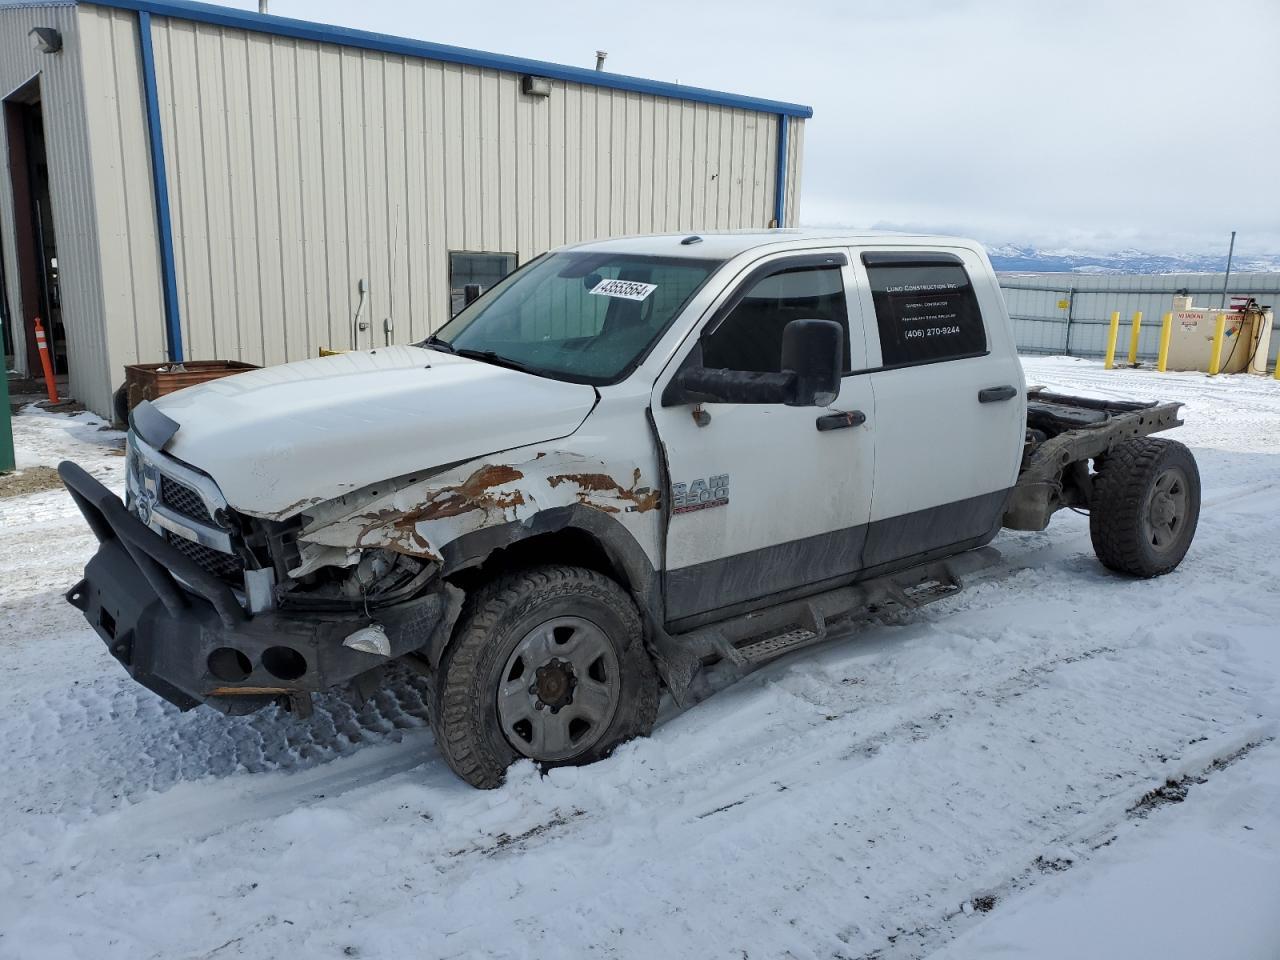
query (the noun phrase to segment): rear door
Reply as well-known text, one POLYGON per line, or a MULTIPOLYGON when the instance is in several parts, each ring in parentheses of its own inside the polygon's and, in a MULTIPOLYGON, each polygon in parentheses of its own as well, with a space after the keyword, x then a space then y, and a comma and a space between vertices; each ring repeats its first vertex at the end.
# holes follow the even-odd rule
POLYGON ((731 286, 655 385, 652 410, 669 469, 671 505, 665 551, 665 594, 668 620, 730 612, 788 592, 812 590, 817 583, 853 573, 859 566, 870 508, 873 459, 871 385, 867 377, 843 377, 841 391, 829 407, 720 403, 662 406, 663 390, 683 364, 700 355, 704 367, 760 372, 779 371, 783 327, 793 319, 831 319, 846 327, 844 370, 859 369, 867 363, 860 301, 848 293, 854 280, 847 251, 839 250, 778 255, 752 265, 731 286))
POLYGON ((1024 379, 998 294, 983 258, 964 248, 916 249, 858 250, 854 267, 867 324, 872 367, 867 371, 876 411, 874 491, 863 564, 867 574, 986 543, 998 532, 1008 492, 1017 478, 1024 427, 1024 379))

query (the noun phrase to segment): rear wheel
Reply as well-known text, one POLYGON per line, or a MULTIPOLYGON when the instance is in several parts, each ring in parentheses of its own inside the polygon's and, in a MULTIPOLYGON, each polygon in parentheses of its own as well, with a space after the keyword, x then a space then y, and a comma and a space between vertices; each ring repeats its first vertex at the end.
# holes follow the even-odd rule
POLYGON ((1098 465, 1090 510, 1090 532, 1096 555, 1107 568, 1133 576, 1147 578, 1169 573, 1179 565, 1192 542, 1198 522, 1201 492, 1199 473, 1193 454, 1182 444, 1168 439, 1146 437, 1125 441, 1112 449, 1098 465))
POLYGON ((618 744, 651 731, 658 706, 658 679, 643 645, 640 619, 629 597, 612 581, 597 572, 568 566, 544 566, 504 576, 476 592, 462 615, 455 641, 446 649, 437 672, 431 717, 440 748, 451 768, 474 787, 498 787, 509 764, 523 756, 547 766, 591 763, 608 755, 618 744))

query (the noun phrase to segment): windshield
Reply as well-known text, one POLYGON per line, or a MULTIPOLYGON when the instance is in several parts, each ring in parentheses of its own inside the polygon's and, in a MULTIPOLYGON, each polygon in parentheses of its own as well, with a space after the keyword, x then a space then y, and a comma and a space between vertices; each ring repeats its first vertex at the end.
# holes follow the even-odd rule
POLYGON ((594 384, 615 383, 636 366, 700 286, 721 262, 617 253, 567 251, 544 256, 512 274, 440 329, 428 344, 445 345, 458 353, 522 368, 536 374, 594 384))

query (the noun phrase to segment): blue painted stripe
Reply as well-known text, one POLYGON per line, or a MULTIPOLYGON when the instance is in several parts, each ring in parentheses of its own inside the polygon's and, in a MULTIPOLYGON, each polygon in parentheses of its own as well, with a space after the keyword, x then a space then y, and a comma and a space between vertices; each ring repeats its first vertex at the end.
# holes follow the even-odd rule
POLYGON ((789 120, 787 114, 780 114, 778 118, 777 156, 776 167, 774 218, 777 227, 786 227, 786 192, 788 172, 788 154, 789 120))
POLYGON ((167 174, 159 109, 150 13, 144 10, 138 13, 143 84, 148 127, 161 261, 164 303, 169 360, 178 363, 184 359, 177 289, 177 282, 167 174))
POLYGON ((812 107, 604 72, 405 38, 183 0, 86 0, 94 5, 122 9, 318 42, 525 74, 530 74, 582 84, 763 112, 806 118, 813 115, 812 107))

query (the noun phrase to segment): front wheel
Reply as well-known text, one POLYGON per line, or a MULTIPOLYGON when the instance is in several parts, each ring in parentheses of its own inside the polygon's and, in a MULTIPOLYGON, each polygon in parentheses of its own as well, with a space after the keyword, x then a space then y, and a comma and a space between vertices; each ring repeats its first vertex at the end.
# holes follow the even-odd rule
POLYGON ((1179 565, 1190 546, 1196 530, 1200 509, 1201 488, 1197 464, 1189 449, 1177 441, 1146 437, 1124 441, 1110 451, 1097 466, 1090 509, 1090 533, 1096 555, 1107 568, 1136 577, 1148 578, 1168 573, 1179 565))
POLYGON ((618 744, 651 731, 658 707, 658 679, 643 644, 639 617, 633 603, 615 582, 594 571, 566 566, 543 566, 506 575, 483 587, 466 605, 454 642, 445 650, 436 676, 431 717, 439 746, 451 768, 468 783, 484 789, 499 786, 510 764, 523 755, 545 766, 585 764, 607 756, 618 744))

